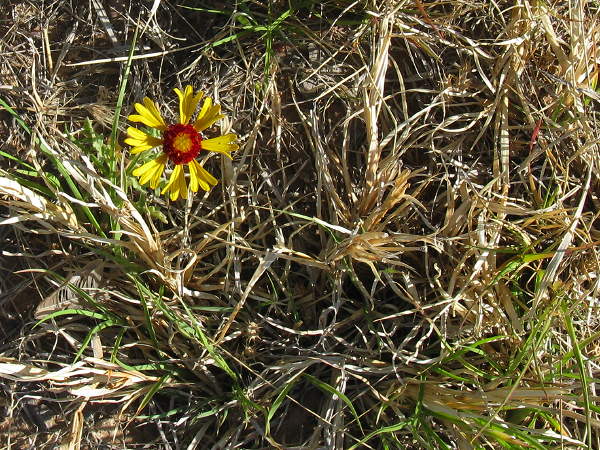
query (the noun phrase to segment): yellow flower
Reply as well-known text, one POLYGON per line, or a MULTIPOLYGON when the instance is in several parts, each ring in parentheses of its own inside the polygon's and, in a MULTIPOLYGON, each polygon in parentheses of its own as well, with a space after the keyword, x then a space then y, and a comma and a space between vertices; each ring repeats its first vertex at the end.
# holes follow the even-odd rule
POLYGON ((173 202, 179 198, 187 198, 187 186, 183 166, 187 164, 190 178, 189 186, 192 192, 197 192, 198 188, 208 191, 219 182, 197 162, 196 158, 202 150, 222 153, 231 159, 231 152, 238 149, 237 136, 232 133, 208 139, 201 133, 225 116, 220 113, 220 105, 213 105, 212 99, 207 97, 194 122, 191 118, 204 94, 200 91, 194 94, 192 86, 188 85, 184 90, 173 89, 179 98, 179 122, 172 124, 165 122, 154 102, 146 96, 143 100, 143 104, 137 103, 134 106, 138 114, 129 115, 128 119, 133 122, 138 122, 162 132, 160 139, 132 126, 128 128, 128 137, 124 142, 132 147, 131 153, 136 154, 151 149, 162 146, 162 153, 154 159, 137 168, 131 173, 138 178, 141 185, 148 183, 152 190, 156 188, 168 162, 171 161, 175 166, 167 184, 160 194, 168 192, 173 202))

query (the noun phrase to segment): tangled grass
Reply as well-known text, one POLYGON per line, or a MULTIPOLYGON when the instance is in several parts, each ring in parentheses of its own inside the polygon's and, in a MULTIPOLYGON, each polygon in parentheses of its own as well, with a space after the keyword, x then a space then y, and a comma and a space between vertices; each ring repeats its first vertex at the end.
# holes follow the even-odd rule
POLYGON ((129 0, 36 2, 9 0, 0 13, 0 197, 3 249, 0 264, 0 406, 6 414, 0 426, 6 448, 268 448, 599 448, 597 382, 599 197, 598 106, 598 2, 367 0, 231 2, 136 2, 129 0), (174 203, 139 184, 131 172, 138 162, 122 144, 126 117, 134 103, 147 95, 176 110, 170 90, 189 84, 208 92, 230 117, 219 124, 223 133, 232 130, 242 138, 233 161, 211 157, 202 161, 222 182, 210 191, 174 203))

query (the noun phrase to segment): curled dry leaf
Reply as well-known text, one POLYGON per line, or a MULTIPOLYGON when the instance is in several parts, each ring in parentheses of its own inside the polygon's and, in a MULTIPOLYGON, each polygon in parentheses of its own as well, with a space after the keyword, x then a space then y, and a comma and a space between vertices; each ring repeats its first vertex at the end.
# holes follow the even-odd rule
POLYGON ((1 201, 9 207, 17 210, 19 214, 13 215, 8 219, 0 221, 0 225, 4 225, 31 220, 36 220, 47 225, 46 221, 57 223, 73 231, 80 231, 84 228, 80 226, 74 213, 67 203, 56 204, 49 201, 39 194, 24 186, 16 181, 6 177, 0 177, 0 196, 5 196, 10 198, 1 201))
POLYGON ((148 376, 134 370, 126 370, 115 364, 95 358, 89 357, 81 361, 54 371, 45 369, 32 364, 23 363, 11 358, 0 358, 0 378, 21 382, 32 382, 49 381, 55 390, 59 392, 68 392, 78 397, 89 398, 122 396, 128 393, 127 389, 149 383, 157 382, 157 377, 148 376))

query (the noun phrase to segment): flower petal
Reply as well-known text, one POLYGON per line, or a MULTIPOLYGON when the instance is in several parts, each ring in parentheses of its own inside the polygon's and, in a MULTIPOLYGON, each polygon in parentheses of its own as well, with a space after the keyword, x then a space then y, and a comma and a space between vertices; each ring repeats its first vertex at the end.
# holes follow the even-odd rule
POLYGON ((152 115, 164 125, 166 126, 166 124, 154 102, 149 98, 148 97, 144 97, 143 102, 145 107, 150 111, 152 115))
POLYGON ((151 145, 152 147, 156 147, 161 145, 163 142, 163 140, 159 138, 156 138, 152 136, 148 136, 148 139, 140 140, 133 138, 127 138, 126 137, 125 142, 133 146, 147 145, 151 145))
MULTIPOLYGON (((195 179, 196 183, 196 189, 199 185, 203 190, 208 191, 214 186, 218 184, 218 180, 215 178, 199 164, 196 160, 192 160, 189 164, 190 170, 190 187, 192 187, 192 179, 196 178, 195 179)), ((197 192, 193 188, 192 191, 197 192)))
POLYGON ((128 135, 129 137, 124 140, 125 143, 133 147, 131 151, 132 154, 136 154, 149 149, 162 145, 163 140, 150 135, 144 132, 133 127, 128 127, 128 135))
POLYGON ((221 107, 217 104, 213 106, 211 97, 206 99, 200 112, 199 113, 197 118, 193 125, 197 131, 201 132, 206 129, 213 125, 216 121, 226 116, 220 114, 221 107))
POLYGON ((210 151, 217 152, 221 153, 231 158, 230 152, 237 150, 240 146, 234 141, 237 141, 237 135, 232 133, 225 135, 214 138, 203 140, 201 144, 202 145, 202 149, 210 151))
POLYGON ((140 122, 150 127, 164 131, 167 127, 165 122, 153 101, 146 96, 143 100, 143 105, 139 103, 135 103, 134 106, 139 115, 131 115, 127 118, 133 122, 140 122))
POLYGON ((179 98, 179 104, 180 124, 188 124, 199 102, 204 95, 203 91, 199 91, 193 96, 193 89, 191 85, 187 85, 183 92, 177 88, 173 89, 179 98))
POLYGON ((167 184, 163 189, 161 192, 161 195, 164 194, 171 189, 176 179, 176 178, 181 170, 181 165, 176 165, 171 175, 167 184))
POLYGON ((135 146, 127 141, 124 142, 132 146, 132 149, 130 150, 130 154, 137 154, 153 148, 157 146, 147 145, 139 145, 135 146))
POLYGON ((158 157, 150 161, 135 169, 132 173, 134 176, 139 177, 139 183, 142 185, 146 184, 149 181, 151 181, 150 186, 152 189, 156 188, 157 183, 165 168, 165 165, 169 155, 163 154, 158 157))
POLYGON ((179 166, 182 167, 181 174, 178 179, 179 183, 179 193, 181 198, 186 199, 188 198, 187 184, 186 184, 184 172, 183 168, 183 164, 179 166))
POLYGON ((165 187, 160 193, 163 194, 169 191, 171 200, 174 201, 180 196, 183 198, 187 198, 187 189, 184 175, 183 170, 183 166, 179 164, 180 165, 176 165, 171 175, 168 183, 165 187))
POLYGON ((191 160, 188 164, 188 166, 190 174, 190 190, 193 192, 197 192, 198 188, 198 177, 195 165, 194 164, 195 160, 191 160))
POLYGON ((127 132, 128 136, 135 139, 142 140, 148 135, 147 133, 143 131, 133 127, 128 127, 127 132))
POLYGON ((166 163, 168 160, 168 155, 164 154, 163 154, 156 159, 161 163, 163 163, 156 170, 153 177, 151 178, 149 186, 153 189, 156 189, 158 185, 158 182, 164 171, 166 163))

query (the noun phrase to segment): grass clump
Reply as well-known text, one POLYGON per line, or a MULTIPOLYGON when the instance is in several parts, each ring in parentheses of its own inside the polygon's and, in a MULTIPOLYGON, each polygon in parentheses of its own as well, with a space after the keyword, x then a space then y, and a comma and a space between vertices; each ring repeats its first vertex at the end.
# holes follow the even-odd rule
POLYGON ((14 448, 65 446, 228 448, 598 448, 596 392, 598 162, 596 116, 595 5, 591 2, 311 2, 234 2, 225 10, 216 2, 156 3, 150 8, 125 0, 72 7, 63 2, 41 5, 13 1, 1 12, 0 127, 6 136, 0 147, 1 260, 0 369, 5 446, 14 448), (213 189, 174 202, 140 185, 131 173, 139 162, 123 142, 132 105, 148 96, 178 115, 170 91, 191 84, 216 100, 228 116, 216 126, 241 136, 232 161, 203 155, 202 163, 221 180, 213 189))

